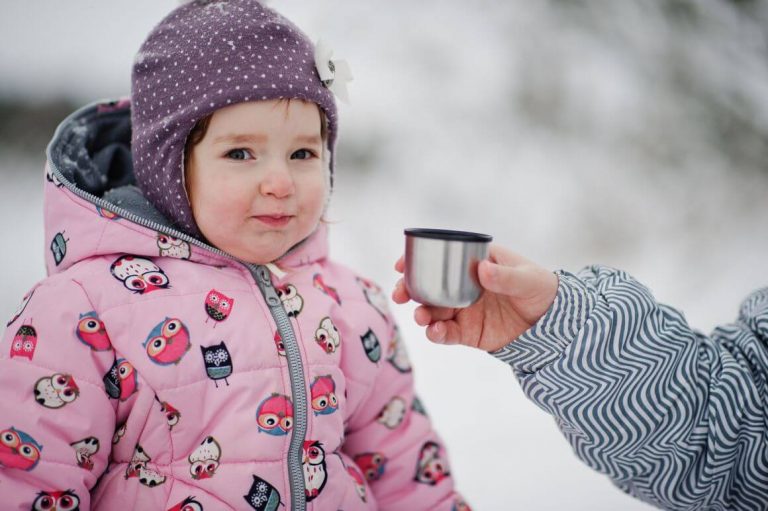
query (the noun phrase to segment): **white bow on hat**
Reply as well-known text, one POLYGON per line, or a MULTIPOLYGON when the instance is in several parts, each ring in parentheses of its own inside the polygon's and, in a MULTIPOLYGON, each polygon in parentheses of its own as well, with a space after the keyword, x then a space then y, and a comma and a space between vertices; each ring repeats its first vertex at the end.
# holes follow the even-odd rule
POLYGON ((347 85, 353 78, 350 67, 345 60, 332 60, 333 50, 326 46, 322 40, 319 40, 315 46, 314 58, 316 67, 322 83, 338 97, 344 103, 349 104, 349 97, 347 89, 347 85))

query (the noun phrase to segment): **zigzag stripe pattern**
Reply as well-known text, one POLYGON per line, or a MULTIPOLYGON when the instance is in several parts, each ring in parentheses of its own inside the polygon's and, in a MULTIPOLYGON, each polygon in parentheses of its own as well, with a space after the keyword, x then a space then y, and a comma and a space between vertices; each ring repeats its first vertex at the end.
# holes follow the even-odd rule
POLYGON ((560 284, 554 305, 532 329, 493 355, 511 365, 527 396, 556 419, 557 424, 579 458, 593 468, 608 475, 620 489, 648 503, 670 510, 768 510, 768 288, 759 290, 743 302, 737 322, 717 328, 709 337, 690 328, 680 311, 657 303, 649 291, 625 272, 594 265, 575 275, 559 271, 560 284))

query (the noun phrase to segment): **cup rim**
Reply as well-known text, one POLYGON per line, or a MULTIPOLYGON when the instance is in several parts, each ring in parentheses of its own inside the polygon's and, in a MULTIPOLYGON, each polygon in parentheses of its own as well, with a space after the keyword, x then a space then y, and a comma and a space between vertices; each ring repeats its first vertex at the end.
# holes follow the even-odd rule
POLYGON ((493 239, 491 235, 473 232, 441 229, 425 228, 406 228, 403 233, 407 236, 434 239, 449 241, 476 242, 491 242, 493 239))

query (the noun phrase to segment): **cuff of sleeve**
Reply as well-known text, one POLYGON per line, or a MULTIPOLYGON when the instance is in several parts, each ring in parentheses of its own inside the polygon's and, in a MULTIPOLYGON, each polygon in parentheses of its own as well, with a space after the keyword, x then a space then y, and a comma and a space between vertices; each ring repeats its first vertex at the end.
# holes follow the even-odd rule
POLYGON ((573 341, 589 318, 597 300, 597 291, 571 273, 560 270, 555 272, 559 279, 557 295, 550 308, 537 323, 515 340, 491 354, 510 365, 516 373, 529 374, 534 373, 561 356, 566 347, 573 341))

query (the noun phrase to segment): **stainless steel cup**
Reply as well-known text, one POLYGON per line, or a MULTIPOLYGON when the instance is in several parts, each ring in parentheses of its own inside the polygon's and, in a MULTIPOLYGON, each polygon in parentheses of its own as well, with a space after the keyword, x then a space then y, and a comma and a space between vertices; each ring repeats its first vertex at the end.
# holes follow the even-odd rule
POLYGON ((487 258, 490 243, 493 239, 489 235, 469 232, 435 229, 410 228, 405 230, 406 243, 404 280, 406 289, 412 299, 425 305, 456 308, 466 307, 477 301, 482 291, 477 275, 477 268, 480 261, 487 258))

